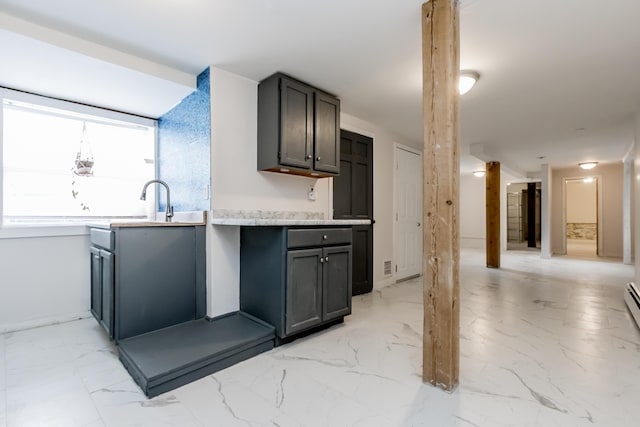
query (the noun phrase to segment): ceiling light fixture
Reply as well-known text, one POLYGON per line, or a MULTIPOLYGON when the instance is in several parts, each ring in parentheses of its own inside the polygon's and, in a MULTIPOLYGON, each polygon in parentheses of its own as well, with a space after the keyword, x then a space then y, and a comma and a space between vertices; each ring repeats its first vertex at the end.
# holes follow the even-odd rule
POLYGON ((476 177, 481 177, 485 176, 485 173, 487 173, 483 170, 477 170, 472 172, 472 174, 476 177))
POLYGON ((470 91, 480 77, 479 73, 475 71, 469 70, 461 70, 459 77, 459 83, 458 87, 460 95, 463 95, 470 91))
POLYGON ((579 163, 579 165, 582 169, 589 170, 594 168, 598 163, 599 162, 581 162, 583 163, 579 163))

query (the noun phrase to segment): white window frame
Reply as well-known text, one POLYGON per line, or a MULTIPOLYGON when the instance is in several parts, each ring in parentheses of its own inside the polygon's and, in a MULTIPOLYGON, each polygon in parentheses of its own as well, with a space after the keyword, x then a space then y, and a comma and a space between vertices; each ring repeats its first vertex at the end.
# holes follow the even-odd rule
MULTIPOLYGON (((4 163, 3 154, 4 150, 3 113, 4 98, 22 102, 71 111, 75 113, 102 117, 106 119, 126 122, 146 126, 153 128, 155 142, 153 147, 154 169, 154 178, 157 178, 157 158, 158 142, 157 121, 153 119, 73 102, 0 87, 0 238, 14 238, 47 236, 78 235, 88 234, 86 224, 99 222, 100 218, 73 221, 68 223, 62 222, 48 222, 44 219, 38 223, 12 224, 4 224, 4 163)), ((157 211, 156 192, 150 192, 147 199, 149 213, 157 211)))

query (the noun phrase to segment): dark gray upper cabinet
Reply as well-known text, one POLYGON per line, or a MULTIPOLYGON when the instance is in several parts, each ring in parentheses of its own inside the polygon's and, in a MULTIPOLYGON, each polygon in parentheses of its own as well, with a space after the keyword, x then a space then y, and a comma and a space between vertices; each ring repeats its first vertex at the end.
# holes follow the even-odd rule
POLYGON ((310 170, 312 166, 313 140, 312 124, 313 120, 313 90, 309 87, 282 77, 281 82, 281 103, 280 107, 281 127, 280 164, 310 170))
POLYGON ((340 130, 339 121, 340 107, 339 100, 334 97, 316 90, 315 95, 314 147, 315 151, 314 164, 314 169, 328 173, 339 174, 340 157, 340 130))
POLYGON ((259 83, 258 89, 258 169, 268 171, 318 177, 327 177, 339 175, 340 111, 340 102, 336 97, 281 73, 277 73, 259 83))

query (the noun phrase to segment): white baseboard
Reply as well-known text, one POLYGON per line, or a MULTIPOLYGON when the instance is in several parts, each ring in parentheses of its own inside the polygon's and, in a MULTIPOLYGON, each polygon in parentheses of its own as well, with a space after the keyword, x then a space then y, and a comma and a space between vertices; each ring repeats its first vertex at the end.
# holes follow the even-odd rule
POLYGON ((9 324, 4 324, 0 325, 0 335, 3 334, 42 327, 69 322, 86 318, 91 317, 90 311, 80 313, 42 318, 21 322, 9 324))

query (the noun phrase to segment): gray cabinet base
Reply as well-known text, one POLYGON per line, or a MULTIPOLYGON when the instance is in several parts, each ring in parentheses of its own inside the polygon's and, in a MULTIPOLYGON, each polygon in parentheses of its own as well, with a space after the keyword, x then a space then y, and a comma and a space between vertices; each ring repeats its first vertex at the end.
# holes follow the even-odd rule
POLYGON ((332 327, 336 325, 344 323, 344 316, 312 328, 306 330, 302 332, 283 338, 276 336, 275 339, 275 347, 290 343, 301 338, 311 335, 332 327))
POLYGON ((274 347, 275 332, 272 326, 243 312, 237 312, 212 319, 201 319, 184 323, 119 341, 120 360, 147 397, 153 397, 191 382, 268 350, 274 347))

